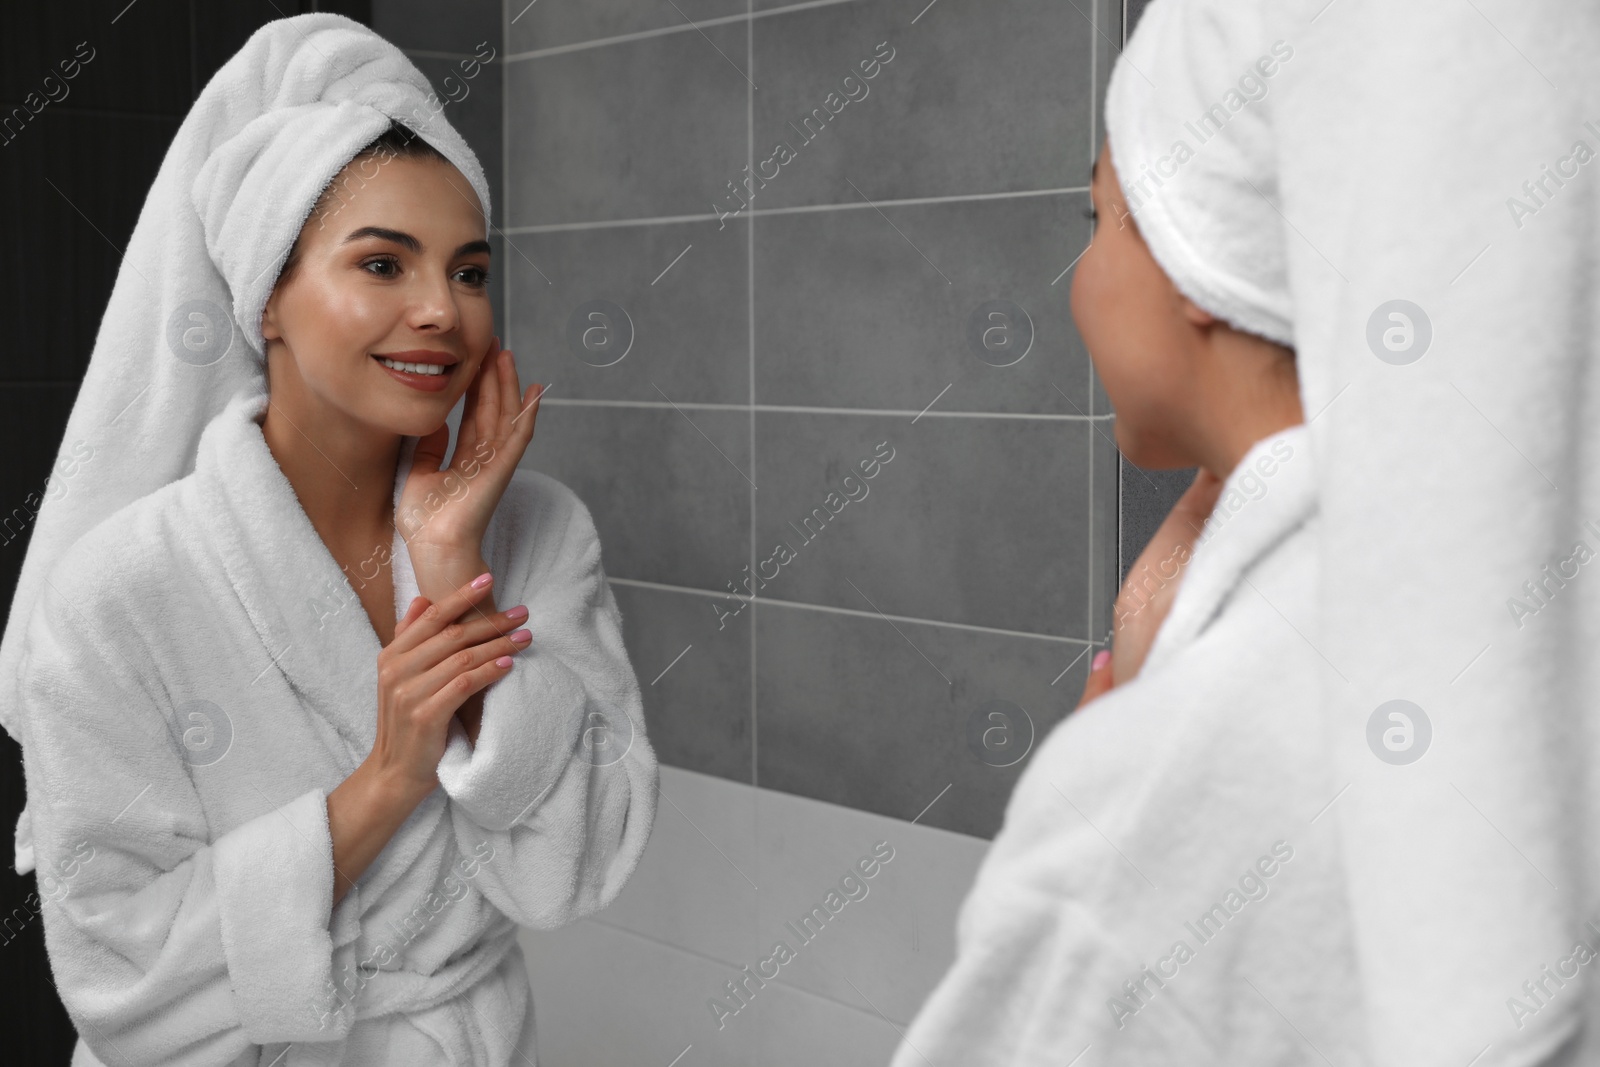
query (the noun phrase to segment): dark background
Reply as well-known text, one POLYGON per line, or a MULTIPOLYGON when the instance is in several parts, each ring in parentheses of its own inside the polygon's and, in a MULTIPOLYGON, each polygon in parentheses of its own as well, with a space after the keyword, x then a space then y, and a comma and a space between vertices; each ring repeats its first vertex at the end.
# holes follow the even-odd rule
MULTIPOLYGON (((210 77, 264 22, 313 11, 335 11, 371 25, 372 0, 90 0, 70 5, 7 2, 0 10, 0 114, 8 114, 86 40, 96 55, 69 83, 70 95, 48 105, 0 149, 0 315, 13 331, 13 356, 0 370, 0 446, 8 460, 0 470, 0 498, 15 507, 46 483, 130 234, 165 152, 188 109, 210 77)), ((0 731, 0 857, 0 1021, 5 1063, 67 1064, 77 1035, 54 990, 36 903, 34 874, 18 877, 11 868, 9 834, 25 802, 20 748, 0 731)), ((1124 574, 1193 471, 1152 471, 1149 478, 1123 477, 1122 569, 1124 574)), ((28 542, 27 514, 19 511, 10 528, 24 531, 0 549, 0 610, 7 609, 28 542)), ((1124 25, 1131 28, 1149 0, 1126 0, 1124 25)))
MULTIPOLYGON (((102 0, 52 5, 6 1, 0 8, 0 114, 8 114, 51 73, 85 41, 96 51, 69 83, 69 95, 48 105, 0 148, 0 319, 10 325, 12 355, 0 369, 0 496, 8 513, 42 488, 53 464, 128 240, 170 141, 205 83, 263 23, 316 10, 342 13, 370 25, 372 0, 102 0)), ((20 748, 0 730, 0 976, 0 1063, 67 1065, 77 1036, 51 981, 32 873, 18 877, 12 867, 11 833, 26 798, 20 748)), ((7 611, 29 539, 27 531, 0 547, 0 586, 7 611)), ((27 529, 25 510, 14 515, 7 530, 27 529)))

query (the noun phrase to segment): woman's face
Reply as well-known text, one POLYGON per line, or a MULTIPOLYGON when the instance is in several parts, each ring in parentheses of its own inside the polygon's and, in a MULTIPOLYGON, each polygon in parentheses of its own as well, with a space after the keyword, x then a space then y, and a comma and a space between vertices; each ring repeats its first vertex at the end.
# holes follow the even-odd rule
POLYGON ((1199 365, 1194 348, 1195 328, 1211 317, 1180 295, 1151 254, 1126 207, 1106 141, 1095 167, 1090 190, 1097 216, 1091 245, 1078 262, 1071 289, 1072 314, 1115 412, 1115 438, 1120 451, 1134 464, 1149 469, 1183 468, 1192 462, 1182 440, 1199 365))
POLYGON ((262 321, 272 402, 312 419, 339 414, 392 434, 424 436, 440 427, 476 374, 492 339, 493 319, 486 281, 490 260, 484 218, 475 191, 455 167, 445 161, 390 156, 350 164, 335 182, 336 196, 324 212, 314 212, 301 231, 299 262, 289 278, 280 281, 266 305, 262 321), (381 354, 410 364, 430 361, 446 363, 442 376, 396 375, 378 360, 381 354))

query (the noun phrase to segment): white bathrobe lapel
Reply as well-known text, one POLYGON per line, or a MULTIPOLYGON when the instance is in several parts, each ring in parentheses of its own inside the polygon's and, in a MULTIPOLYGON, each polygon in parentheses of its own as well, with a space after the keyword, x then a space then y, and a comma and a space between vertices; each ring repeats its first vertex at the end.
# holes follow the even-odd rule
POLYGON ((1316 505, 1316 488, 1307 428, 1303 423, 1257 441, 1228 475, 1183 571, 1179 590, 1140 671, 1154 671, 1198 637, 1246 577, 1250 568, 1311 515, 1316 505), (1290 451, 1288 458, 1281 458, 1286 446, 1290 451))
MULTIPOLYGON (((265 393, 237 397, 206 430, 197 457, 198 486, 204 502, 204 515, 233 589, 254 626, 264 651, 259 669, 280 671, 294 691, 332 726, 345 743, 350 771, 370 752, 375 736, 376 661, 382 646, 351 583, 316 532, 287 479, 268 448, 256 419, 267 409, 265 393)), ((397 584, 413 584, 403 543, 397 537, 389 550, 408 565, 394 568, 397 584)), ((403 484, 412 447, 406 448, 397 484, 403 484)))

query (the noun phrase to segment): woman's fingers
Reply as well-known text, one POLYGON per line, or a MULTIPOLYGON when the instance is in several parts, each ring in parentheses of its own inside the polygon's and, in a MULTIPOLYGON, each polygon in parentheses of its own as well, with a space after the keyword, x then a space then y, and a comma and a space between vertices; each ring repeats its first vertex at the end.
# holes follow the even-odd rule
MULTIPOLYGON (((419 617, 401 632, 398 626, 395 639, 389 647, 395 653, 409 652, 440 632, 486 596, 493 585, 492 575, 485 574, 458 588, 437 603, 429 602, 422 608, 419 617)), ((414 600, 411 609, 416 611, 417 605, 414 600)))
POLYGON ((526 629, 519 629, 507 634, 494 636, 482 642, 447 650, 441 659, 419 676, 420 691, 430 697, 438 695, 446 699, 436 708, 442 712, 446 703, 452 713, 465 698, 509 670, 510 665, 500 666, 498 661, 511 658, 531 642, 531 636, 526 629), (464 686, 457 680, 467 676, 484 679, 481 685, 464 686))
POLYGON ((1095 655, 1091 663, 1091 668, 1078 708, 1083 706, 1113 688, 1115 683, 1111 666, 1111 652, 1102 650, 1095 655))
POLYGON ((428 602, 426 598, 419 595, 413 598, 405 615, 396 623, 395 636, 398 637, 411 624, 420 617, 428 602))

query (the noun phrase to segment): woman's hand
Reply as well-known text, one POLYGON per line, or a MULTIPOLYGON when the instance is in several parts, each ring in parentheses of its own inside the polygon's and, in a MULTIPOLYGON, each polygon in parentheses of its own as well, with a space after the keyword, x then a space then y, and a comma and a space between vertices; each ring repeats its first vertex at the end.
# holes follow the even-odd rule
POLYGON ((453 456, 448 467, 443 465, 450 434, 448 424, 419 440, 395 519, 407 544, 420 583, 434 562, 480 558, 483 534, 532 437, 544 386, 533 384, 522 394, 512 352, 501 348, 496 336, 468 389, 453 456))
POLYGON ((1084 691, 1077 707, 1080 708, 1111 689, 1115 684, 1111 667, 1111 652, 1103 649, 1096 653, 1091 663, 1090 673, 1085 685, 1084 691))
MULTIPOLYGON (((1079 707, 1117 685, 1136 677, 1172 604, 1196 540, 1216 504, 1223 482, 1202 466, 1187 491, 1177 501, 1128 573, 1114 605, 1113 643, 1107 660, 1100 666, 1092 666, 1079 707)), ((1094 664, 1102 664, 1104 650, 1096 656, 1094 664)))
POLYGON ((468 582, 435 604, 423 596, 414 598, 405 616, 397 623, 395 637, 378 655, 378 714, 375 744, 365 762, 376 776, 418 803, 438 785, 436 769, 446 747, 449 723, 462 703, 511 670, 511 655, 525 647, 532 637, 526 629, 504 633, 527 618, 526 606, 455 621, 488 596, 493 580, 476 589, 468 582))

